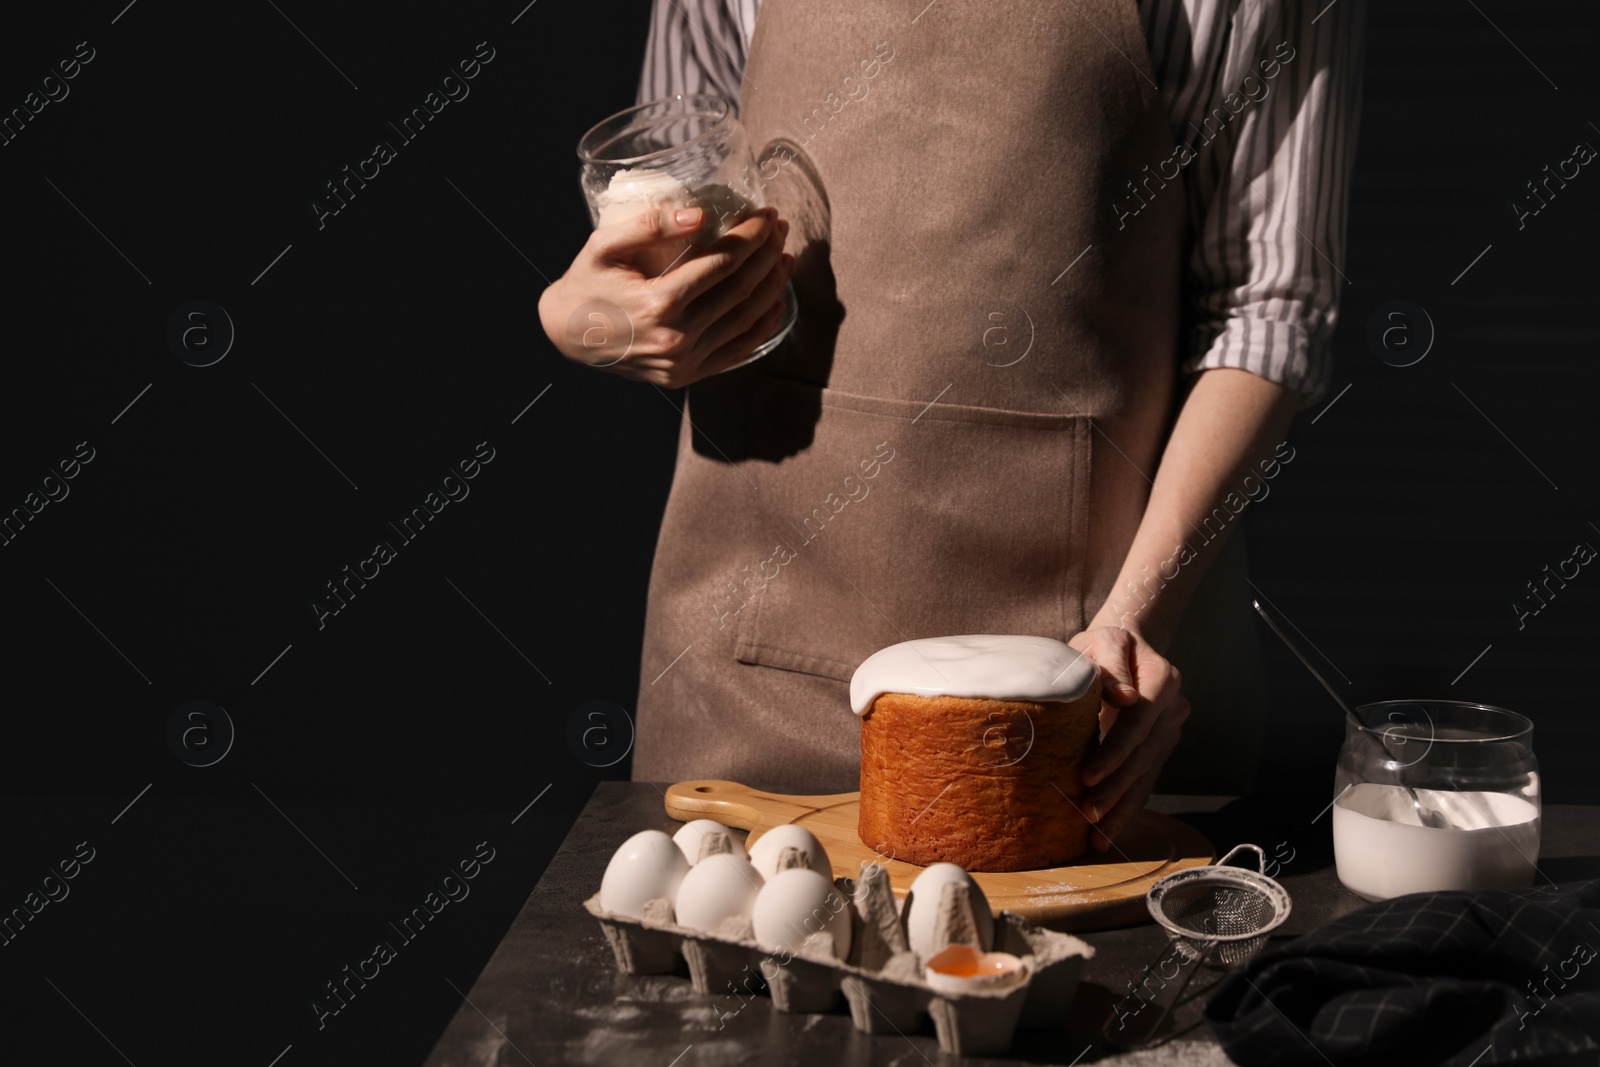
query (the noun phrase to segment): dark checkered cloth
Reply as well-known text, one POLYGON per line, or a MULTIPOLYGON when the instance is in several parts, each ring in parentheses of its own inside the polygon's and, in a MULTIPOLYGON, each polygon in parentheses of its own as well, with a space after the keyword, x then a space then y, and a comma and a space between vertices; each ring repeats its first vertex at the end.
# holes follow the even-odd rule
POLYGON ((1600 1063, 1600 882, 1521 890, 1412 894, 1365 907, 1256 958, 1220 983, 1207 1001, 1206 1016, 1228 1055, 1242 1067, 1404 1064, 1464 1067, 1511 1063, 1600 1063))

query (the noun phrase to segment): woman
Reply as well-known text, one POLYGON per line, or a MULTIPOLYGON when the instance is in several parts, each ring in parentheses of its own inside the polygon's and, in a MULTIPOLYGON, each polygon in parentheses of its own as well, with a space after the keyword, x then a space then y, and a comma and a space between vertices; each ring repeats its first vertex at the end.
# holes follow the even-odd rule
POLYGON ((845 695, 853 666, 877 648, 908 638, 958 633, 1024 633, 1059 637, 1093 658, 1106 675, 1102 746, 1087 768, 1084 807, 1106 849, 1160 782, 1165 790, 1248 791, 1259 753, 1265 701, 1235 518, 1294 454, 1282 440, 1295 411, 1327 388, 1358 89, 1359 6, 1208 0, 1078 0, 1070 4, 793 0, 731 0, 657 0, 639 98, 715 89, 736 100, 759 161, 764 210, 655 279, 633 266, 636 254, 699 229, 700 212, 656 212, 596 231, 566 274, 540 296, 541 322, 563 354, 657 386, 690 387, 649 593, 634 769, 638 779, 733 778, 770 790, 843 791, 855 786, 858 732, 845 695), (589 348, 565 326, 577 308, 599 298, 626 310, 633 344, 589 348), (791 276, 802 311, 795 333, 764 359, 733 369, 774 329, 791 276))

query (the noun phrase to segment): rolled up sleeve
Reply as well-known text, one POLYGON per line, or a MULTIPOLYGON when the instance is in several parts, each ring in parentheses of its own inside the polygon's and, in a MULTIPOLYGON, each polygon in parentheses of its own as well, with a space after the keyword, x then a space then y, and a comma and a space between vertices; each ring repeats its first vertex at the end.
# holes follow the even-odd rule
POLYGON ((737 112, 746 53, 747 26, 753 27, 758 0, 654 0, 636 104, 682 93, 717 92, 732 101, 737 112))
POLYGON ((1309 4, 1243 3, 1235 8, 1220 66, 1208 88, 1193 93, 1184 124, 1195 153, 1187 192, 1194 237, 1187 263, 1189 343, 1182 366, 1190 375, 1221 366, 1245 369, 1298 392, 1303 407, 1321 400, 1333 378, 1330 345, 1343 286, 1347 193, 1358 128, 1364 11, 1360 0, 1309 4))

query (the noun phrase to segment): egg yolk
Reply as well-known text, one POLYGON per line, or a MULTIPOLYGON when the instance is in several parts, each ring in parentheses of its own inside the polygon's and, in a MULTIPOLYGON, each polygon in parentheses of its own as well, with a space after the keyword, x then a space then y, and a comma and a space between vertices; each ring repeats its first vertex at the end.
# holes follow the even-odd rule
POLYGON ((1015 968, 1015 958, 999 953, 984 954, 969 946, 954 945, 939 953, 928 962, 927 966, 936 972, 954 977, 975 977, 1001 975, 1015 968))

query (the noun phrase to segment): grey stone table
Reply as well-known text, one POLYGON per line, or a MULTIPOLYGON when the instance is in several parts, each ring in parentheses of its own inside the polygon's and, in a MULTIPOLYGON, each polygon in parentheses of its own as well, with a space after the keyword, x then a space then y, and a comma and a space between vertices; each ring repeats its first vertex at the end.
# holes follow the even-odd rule
MULTIPOLYGON (((635 782, 602 782, 433 1050, 426 1067, 495 1067, 582 1064, 669 1067, 756 1063, 766 1066, 827 1064, 831 1067, 973 1063, 1224 1065, 1230 1063, 1199 1016, 1204 997, 1191 992, 1175 1016, 1180 1036, 1154 1050, 1120 1054, 1104 1045, 1099 1032, 1114 1005, 1166 942, 1154 923, 1079 934, 1096 948, 1063 1028, 1021 1030, 1009 1059, 959 1058, 941 1053, 931 1028, 902 1035, 860 1034, 842 1005, 834 1014, 782 1014, 763 995, 750 999, 694 992, 686 976, 622 976, 598 924, 580 903, 597 891, 605 866, 617 846, 638 830, 656 828, 671 832, 679 825, 665 814, 661 786, 635 782)), ((1293 799, 1158 796, 1149 805, 1200 828, 1221 854, 1238 842, 1258 843, 1275 862, 1270 869, 1292 896, 1292 914, 1273 939, 1280 942, 1364 905, 1338 883, 1332 866, 1330 819, 1314 802, 1293 799)), ((1600 877, 1600 806, 1546 805, 1539 867, 1542 879, 1557 881, 1600 877)), ((1195 979, 1196 988, 1216 980, 1210 974, 1195 979)))

